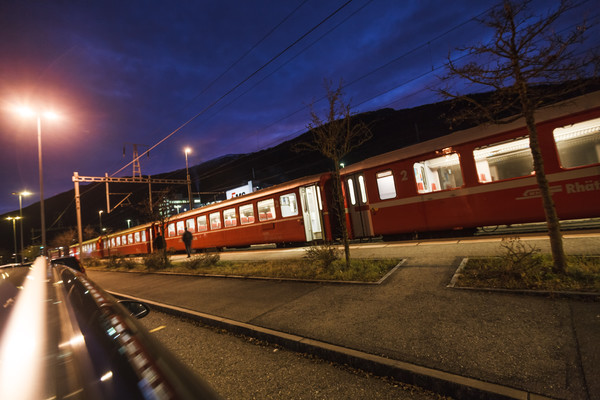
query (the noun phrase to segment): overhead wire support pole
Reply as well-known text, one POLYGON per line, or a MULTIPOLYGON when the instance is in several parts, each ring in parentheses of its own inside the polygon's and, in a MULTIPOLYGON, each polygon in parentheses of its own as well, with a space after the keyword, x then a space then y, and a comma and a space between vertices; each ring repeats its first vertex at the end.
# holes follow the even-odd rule
POLYGON ((109 177, 107 172, 104 177, 79 176, 78 172, 74 172, 72 179, 74 183, 78 231, 79 250, 79 254, 81 257, 82 247, 82 238, 81 207, 79 187, 79 182, 105 182, 107 191, 107 213, 109 213, 110 209, 108 187, 108 182, 129 183, 147 183, 150 185, 151 183, 168 184, 180 184, 187 185, 188 181, 186 180, 153 178, 133 177, 109 177))

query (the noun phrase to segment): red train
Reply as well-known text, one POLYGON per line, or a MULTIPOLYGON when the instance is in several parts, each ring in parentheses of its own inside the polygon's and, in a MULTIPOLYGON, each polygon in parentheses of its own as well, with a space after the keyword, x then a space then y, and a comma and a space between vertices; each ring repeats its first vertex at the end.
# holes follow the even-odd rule
MULTIPOLYGON (((346 207, 346 218, 351 238, 364 238, 411 233, 475 228, 481 226, 545 221, 544 214, 534 173, 528 133, 523 120, 504 125, 483 125, 373 157, 345 168, 341 171, 346 207)), ((167 247, 179 251, 185 250, 181 237, 186 226, 193 234, 193 249, 245 246, 266 243, 302 243, 333 239, 337 232, 335 219, 330 211, 331 197, 331 173, 324 173, 303 178, 173 216, 168 222, 165 236, 167 247)), ((541 110, 536 115, 539 140, 545 168, 559 216, 562 220, 600 217, 600 90, 541 110)), ((157 231, 155 224, 146 224, 83 243, 83 256, 101 257, 109 255, 143 254, 152 251, 152 241, 157 231)), ((77 253, 77 246, 73 246, 72 252, 77 253)))

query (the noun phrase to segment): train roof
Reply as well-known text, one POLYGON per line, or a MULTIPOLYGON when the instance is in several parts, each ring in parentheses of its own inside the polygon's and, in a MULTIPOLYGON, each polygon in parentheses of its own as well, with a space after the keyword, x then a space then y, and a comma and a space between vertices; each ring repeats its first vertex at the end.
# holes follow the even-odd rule
MULTIPOLYGON (((505 132, 525 127, 524 117, 517 120, 506 124, 497 124, 487 123, 465 130, 457 131, 447 135, 423 142, 371 157, 346 167, 341 170, 342 175, 404 159, 411 158, 438 150, 466 143, 505 132)), ((600 91, 596 91, 538 109, 535 114, 537 124, 595 108, 600 107, 600 91)))

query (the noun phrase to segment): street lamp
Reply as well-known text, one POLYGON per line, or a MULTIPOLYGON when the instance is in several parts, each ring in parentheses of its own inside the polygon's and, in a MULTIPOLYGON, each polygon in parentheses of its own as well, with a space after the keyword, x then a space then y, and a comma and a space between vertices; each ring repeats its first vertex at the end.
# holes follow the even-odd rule
POLYGON ((11 220, 12 220, 13 232, 14 243, 15 253, 15 262, 17 262, 17 255, 18 253, 16 235, 16 229, 15 224, 16 220, 20 219, 22 218, 18 216, 16 217, 9 217, 5 218, 10 221, 11 220))
POLYGON ((103 228, 102 225, 102 213, 104 212, 103 210, 99 210, 99 219, 100 231, 100 235, 102 235, 103 228))
POLYGON ((29 192, 25 190, 26 191, 18 192, 20 193, 15 192, 11 193, 14 195, 18 195, 19 197, 19 213, 20 211, 19 218, 21 219, 20 224, 20 233, 21 263, 25 262, 24 261, 24 257, 23 254, 24 250, 23 229, 23 223, 22 218, 23 220, 22 209, 22 196, 27 196, 33 194, 29 192))
POLYGON ((40 112, 24 107, 20 107, 15 111, 25 117, 35 117, 37 120, 38 146, 39 181, 40 189, 40 208, 41 220, 42 252, 43 256, 47 254, 46 237, 45 214, 44 204, 43 183, 42 143, 41 136, 41 118, 43 117, 47 119, 57 119, 60 117, 55 113, 50 111, 40 112))
POLYGON ((191 151, 191 148, 187 147, 184 149, 185 155, 186 166, 187 184, 188 191, 189 209, 192 210, 193 208, 192 198, 191 189, 191 182, 188 165, 188 155, 191 151))
POLYGON ((128 230, 131 226, 131 219, 127 219, 126 222, 127 220, 128 230))

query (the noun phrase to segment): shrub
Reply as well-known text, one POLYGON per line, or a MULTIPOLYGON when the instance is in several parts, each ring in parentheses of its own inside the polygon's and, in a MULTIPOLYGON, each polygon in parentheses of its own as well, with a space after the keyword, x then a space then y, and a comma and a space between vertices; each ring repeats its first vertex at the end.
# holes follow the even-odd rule
POLYGON ((120 256, 111 256, 108 260, 105 265, 107 269, 129 269, 127 270, 133 269, 137 265, 136 261, 132 260, 132 259, 120 256))
POLYGON ((184 267, 193 270, 201 268, 207 268, 215 266, 220 260, 220 255, 217 253, 207 253, 200 256, 194 257, 188 260, 183 263, 184 267))
POLYGON ((544 257, 538 248, 522 241, 518 237, 502 238, 501 248, 504 249, 504 254, 500 257, 504 265, 505 277, 511 279, 522 279, 526 275, 540 279, 547 273, 547 264, 544 257))
POLYGON ((306 249, 304 258, 306 258, 310 263, 318 265, 325 270, 331 270, 333 266, 333 263, 341 257, 341 252, 334 246, 329 243, 324 243, 324 244, 312 246, 306 249))
POLYGON ((150 270, 163 270, 168 268, 172 266, 170 259, 159 252, 155 252, 145 256, 143 262, 146 268, 150 270))

